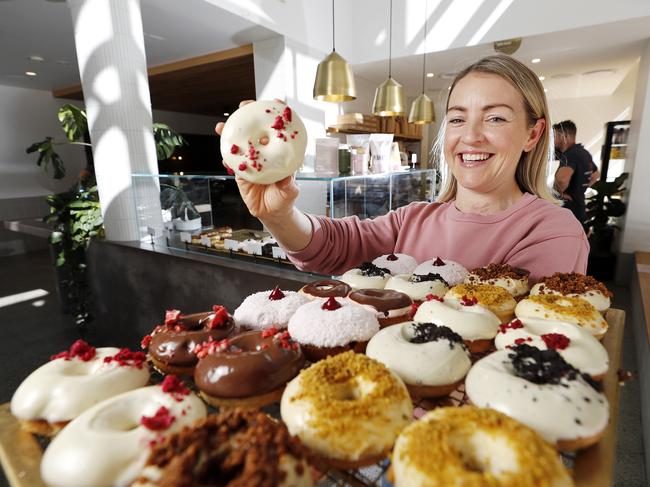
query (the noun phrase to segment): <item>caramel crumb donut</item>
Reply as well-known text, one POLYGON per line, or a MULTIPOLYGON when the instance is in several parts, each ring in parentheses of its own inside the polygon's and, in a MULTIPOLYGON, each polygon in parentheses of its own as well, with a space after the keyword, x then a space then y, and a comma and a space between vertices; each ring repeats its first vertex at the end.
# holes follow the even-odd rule
POLYGON ((471 270, 469 275, 465 279, 465 283, 470 284, 487 284, 500 286, 507 290, 513 297, 518 298, 527 294, 529 289, 528 282, 530 271, 512 266, 507 264, 501 264, 491 263, 489 265, 471 270))
POLYGON ((299 292, 305 295, 310 299, 335 297, 336 298, 346 298, 352 289, 348 284, 340 280, 328 279, 323 279, 308 284, 302 287, 299 292))
POLYGON ((372 464, 386 457, 399 433, 411 420, 413 408, 407 389, 401 379, 382 364, 361 354, 347 352, 323 360, 304 370, 287 385, 281 401, 281 416, 291 434, 296 436, 309 448, 326 462, 337 468, 350 469, 372 464))
POLYGON ((479 407, 496 409, 534 429, 559 449, 570 451, 585 448, 595 443, 601 438, 609 420, 609 406, 599 383, 566 362, 556 350, 540 350, 525 343, 508 350, 495 352, 476 362, 470 370, 465 381, 466 393, 473 404, 479 407))
POLYGON ((154 447, 140 476, 132 487, 177 487, 218 485, 222 486, 291 487, 311 487, 313 483, 305 449, 298 440, 290 436, 284 423, 272 420, 264 412, 232 409, 210 416, 176 433, 154 447))
POLYGON ((303 163, 307 141, 307 133, 304 125, 299 116, 286 104, 276 100, 272 101, 260 100, 241 107, 232 114, 226 122, 221 135, 220 148, 224 164, 231 173, 252 183, 268 185, 283 179, 297 171, 303 163))
POLYGON ((458 301, 476 299, 479 304, 491 310, 500 319, 502 323, 508 322, 514 318, 514 311, 517 303, 510 293, 500 286, 485 284, 460 284, 451 288, 445 296, 445 300, 450 299, 458 301))
POLYGON ((445 487, 454 485, 506 487, 573 487, 573 482, 556 451, 533 430, 494 410, 466 406, 440 408, 430 411, 419 420, 408 426, 398 437, 392 457, 392 469, 395 487, 445 487))
POLYGON ((514 313, 521 319, 534 318, 538 318, 556 321, 562 321, 576 324, 588 331, 596 338, 601 339, 608 329, 608 323, 598 311, 588 302, 583 299, 575 297, 568 297, 552 294, 547 295, 531 295, 518 303, 514 313))
POLYGON ((577 273, 560 273, 558 272, 549 277, 542 278, 531 290, 531 295, 555 294, 571 297, 578 297, 584 299, 594 306, 599 312, 603 313, 608 310, 611 304, 611 297, 614 295, 606 288, 604 284, 592 277, 577 273))

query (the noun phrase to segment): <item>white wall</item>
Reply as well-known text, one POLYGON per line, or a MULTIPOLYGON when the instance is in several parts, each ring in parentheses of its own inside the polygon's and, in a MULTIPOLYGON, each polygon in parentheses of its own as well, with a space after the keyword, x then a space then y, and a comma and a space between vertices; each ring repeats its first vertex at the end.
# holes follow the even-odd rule
POLYGON ((25 153, 25 149, 34 142, 43 140, 47 136, 52 136, 61 141, 66 140, 57 117, 58 109, 66 103, 78 103, 73 100, 56 99, 47 91, 27 89, 0 85, 0 199, 22 198, 49 194, 64 191, 74 183, 80 170, 85 166, 85 157, 83 147, 66 145, 55 148, 65 163, 67 175, 63 180, 55 181, 52 177, 53 172, 51 168, 48 174, 36 165, 38 155, 25 153))

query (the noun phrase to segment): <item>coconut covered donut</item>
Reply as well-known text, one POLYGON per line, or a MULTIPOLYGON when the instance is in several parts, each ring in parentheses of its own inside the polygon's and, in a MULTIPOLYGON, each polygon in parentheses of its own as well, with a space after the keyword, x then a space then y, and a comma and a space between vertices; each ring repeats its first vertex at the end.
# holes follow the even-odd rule
POLYGON ((347 271, 340 277, 340 280, 348 284, 353 290, 364 289, 383 289, 391 274, 387 268, 381 268, 370 262, 361 263, 358 268, 354 268, 347 271))
POLYGON ((282 291, 276 286, 275 290, 264 291, 255 293, 247 297, 238 308, 234 311, 233 316, 238 327, 250 330, 263 330, 271 327, 282 328, 286 328, 290 318, 300 306, 310 301, 306 296, 300 293, 292 291, 282 291))
POLYGON ((431 273, 440 275, 448 284, 449 286, 453 286, 462 283, 468 274, 468 271, 465 267, 458 263, 450 260, 444 260, 439 257, 426 261, 420 264, 414 269, 413 274, 426 275, 431 273))
POLYGON ((208 414, 202 401, 188 389, 174 376, 167 376, 160 385, 141 388, 121 394, 96 405, 72 421, 50 444, 44 454, 41 464, 41 475, 47 485, 55 487, 87 487, 128 486, 137 478, 148 456, 150 446, 208 414))
POLYGON ((307 141, 307 133, 304 125, 299 116, 285 103, 275 100, 260 100, 242 106, 228 118, 221 134, 220 148, 224 165, 238 177, 256 184, 271 184, 290 176, 300 168, 304 158, 307 141))
POLYGON ((609 407, 605 397, 600 390, 600 384, 566 362, 556 350, 541 350, 523 343, 510 350, 495 352, 476 362, 470 370, 465 381, 466 393, 475 406, 496 409, 532 428, 561 450, 574 450, 584 448, 598 442, 609 420, 609 407))
POLYGON ((281 416, 291 434, 296 436, 309 448, 333 466, 346 469, 369 465, 386 457, 399 433, 411 420, 413 407, 406 388, 401 379, 382 364, 361 354, 349 352, 330 357, 304 370, 287 385, 281 401, 281 416))
POLYGON ((555 349, 569 364, 596 379, 602 379, 609 366, 609 360, 607 352, 600 342, 587 331, 575 324, 562 322, 531 318, 525 319, 516 319, 509 323, 500 325, 495 341, 496 349, 501 350, 506 350, 523 343, 533 346, 542 350, 555 349))
POLYGON ((474 353, 483 352, 489 349, 497 332, 500 320, 492 311, 478 303, 475 299, 463 299, 459 300, 434 297, 433 299, 423 302, 418 308, 413 318, 416 323, 433 323, 447 327, 462 337, 470 352, 474 353))
POLYGON ((529 288, 528 283, 530 272, 525 269, 517 268, 507 264, 499 264, 491 263, 489 265, 471 270, 469 275, 465 279, 465 283, 470 284, 487 284, 496 285, 504 288, 512 295, 516 298, 523 296, 528 293, 529 288))
POLYGON ((445 280, 438 274, 430 273, 425 275, 413 274, 406 274, 396 275, 390 278, 386 284, 384 289, 398 291, 407 294, 414 302, 421 302, 425 300, 427 296, 432 295, 440 297, 444 297, 449 288, 445 280))
POLYGON ((375 312, 348 300, 332 298, 325 299, 316 299, 300 307, 291 318, 288 325, 288 331, 293 340, 298 342, 308 360, 313 362, 323 358, 350 350, 365 352, 367 343, 379 330, 380 326, 375 312))
POLYGON ((298 440, 290 436, 285 425, 270 418, 263 412, 238 409, 226 409, 172 435, 160 444, 155 445, 141 476, 132 487, 236 485, 245 486, 311 487, 313 483, 305 449, 298 440), (207 459, 209 468, 205 468, 207 459))
POLYGON ((148 383, 150 374, 144 353, 110 347, 94 348, 82 340, 76 340, 69 349, 52 357, 51 361, 38 368, 23 381, 14 394, 11 403, 11 411, 20 421, 22 427, 29 432, 47 436, 55 435, 69 422, 97 403, 127 391, 141 387, 148 383))
POLYGON ((554 294, 571 297, 578 297, 587 301, 595 307, 599 312, 603 313, 608 310, 611 304, 612 294, 603 284, 592 277, 577 273, 556 273, 551 276, 542 278, 538 283, 534 285, 530 292, 531 295, 554 294))
POLYGON ((368 343, 366 355, 381 362, 398 375, 404 382, 413 398, 444 396, 455 390, 467 373, 471 365, 470 356, 461 336, 454 332, 450 328, 429 323, 419 323, 410 322, 388 327, 377 333, 368 343))
POLYGON ((599 339, 603 337, 608 328, 608 323, 600 313, 588 302, 580 298, 564 296, 552 294, 544 295, 531 295, 518 303, 515 309, 516 316, 521 319, 535 318, 573 323, 580 326, 599 339))
POLYGON ((445 296, 445 300, 466 301, 464 302, 474 301, 483 306, 489 309, 500 319, 502 323, 508 322, 514 318, 514 313, 517 303, 511 294, 502 287, 488 284, 459 284, 451 288, 445 296))
POLYGON ((556 451, 533 430, 496 411, 467 406, 457 407, 437 408, 410 425, 398 436, 392 458, 392 470, 395 487, 445 487, 453 485, 539 487, 571 487, 574 483, 556 451))
POLYGON ((398 253, 393 253, 381 256, 373 260, 371 263, 379 267, 388 269, 392 275, 405 274, 411 274, 418 264, 418 262, 410 255, 398 253))

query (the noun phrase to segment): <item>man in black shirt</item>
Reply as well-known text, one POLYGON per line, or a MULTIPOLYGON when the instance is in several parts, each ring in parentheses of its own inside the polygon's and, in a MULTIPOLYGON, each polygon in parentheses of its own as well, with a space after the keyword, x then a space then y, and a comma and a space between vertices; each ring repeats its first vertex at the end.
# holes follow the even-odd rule
POLYGON ((559 158, 560 164, 555 176, 554 188, 561 194, 565 207, 571 210, 579 221, 584 224, 586 220, 585 205, 585 200, 584 196, 586 189, 599 179, 600 173, 593 161, 590 153, 580 144, 575 144, 576 132, 576 124, 570 120, 567 120, 553 125, 556 153, 559 158))

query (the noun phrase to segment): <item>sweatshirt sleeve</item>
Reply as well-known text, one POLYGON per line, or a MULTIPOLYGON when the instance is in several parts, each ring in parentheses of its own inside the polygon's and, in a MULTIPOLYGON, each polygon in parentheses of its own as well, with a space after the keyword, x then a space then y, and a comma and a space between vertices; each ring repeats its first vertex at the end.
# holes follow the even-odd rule
POLYGON ((298 269, 322 274, 331 275, 341 274, 346 271, 357 266, 363 262, 372 260, 379 256, 393 252, 404 216, 405 208, 400 208, 385 215, 371 219, 361 220, 355 216, 333 219, 319 216, 307 215, 312 223, 312 237, 310 242, 303 250, 285 253, 298 269))
POLYGON ((530 277, 531 285, 537 282, 540 278, 551 275, 556 272, 574 272, 586 274, 589 249, 588 242, 584 233, 580 235, 567 235, 550 238, 526 247, 519 251, 507 260, 507 264, 527 269, 531 272, 530 277))

